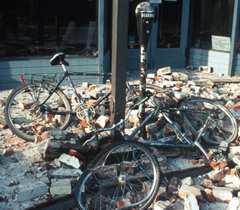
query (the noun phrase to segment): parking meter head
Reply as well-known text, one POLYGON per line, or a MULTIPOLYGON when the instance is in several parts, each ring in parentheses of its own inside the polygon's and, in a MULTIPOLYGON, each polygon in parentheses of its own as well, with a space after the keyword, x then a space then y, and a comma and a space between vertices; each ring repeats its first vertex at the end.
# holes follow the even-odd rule
POLYGON ((155 14, 154 10, 149 2, 143 2, 139 4, 138 5, 135 10, 135 14, 137 19, 137 26, 138 30, 139 42, 141 45, 148 45, 151 35, 152 28, 154 20, 155 14))

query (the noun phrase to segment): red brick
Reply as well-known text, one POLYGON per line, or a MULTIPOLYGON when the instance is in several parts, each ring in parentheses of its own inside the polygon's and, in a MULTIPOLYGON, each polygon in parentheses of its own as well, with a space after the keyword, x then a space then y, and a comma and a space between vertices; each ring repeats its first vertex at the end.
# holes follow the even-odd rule
POLYGON ((164 135, 167 135, 174 132, 172 130, 170 127, 169 123, 168 122, 164 127, 163 132, 164 135))
POLYGON ((200 185, 204 186, 202 187, 210 188, 214 187, 214 186, 213 182, 209 179, 202 179, 204 180, 200 181, 200 185))
POLYGON ((226 181, 224 180, 222 180, 218 182, 217 186, 222 187, 224 187, 226 185, 226 181))
POLYGON ((211 203, 215 202, 215 198, 214 198, 212 190, 209 189, 205 189, 203 192, 204 197, 206 198, 209 203, 211 203))
POLYGON ((229 164, 226 162, 216 162, 218 163, 211 162, 210 164, 210 168, 211 166, 214 170, 223 168, 229 164))
POLYGON ((70 157, 71 156, 75 156, 76 157, 81 161, 85 163, 86 162, 86 158, 81 154, 77 151, 73 149, 70 149, 69 152, 70 157))
POLYGON ((93 106, 95 102, 93 100, 90 100, 85 102, 87 105, 93 106))
POLYGON ((240 102, 237 102, 234 106, 235 109, 240 109, 240 102))
POLYGON ((177 83, 175 86, 178 88, 182 87, 181 86, 181 84, 177 83))
POLYGON ((40 165, 42 167, 47 163, 45 162, 41 162, 40 165))
POLYGON ((5 158, 7 156, 11 156, 13 154, 13 150, 11 149, 7 150, 4 154, 5 158))
POLYGON ((30 108, 32 104, 27 103, 23 102, 19 102, 19 106, 23 109, 29 109, 30 108))
POLYGON ((191 160, 191 164, 192 163, 195 165, 199 163, 199 161, 197 160, 191 160))
POLYGON ((46 140, 46 139, 51 137, 51 132, 49 131, 45 131, 41 136, 42 140, 46 140))
POLYGON ((7 124, 5 123, 1 124, 0 125, 0 129, 4 129, 8 128, 7 124))
POLYGON ((119 200, 117 202, 117 207, 119 208, 125 206, 125 201, 124 203, 123 199, 119 200))
POLYGON ((178 191, 178 185, 180 184, 180 180, 176 177, 173 177, 170 181, 167 191, 168 195, 171 196, 175 193, 174 192, 178 191))
MULTIPOLYGON (((77 103, 78 101, 76 96, 74 94, 71 99, 71 103, 77 103)), ((82 97, 80 93, 77 94, 81 100, 82 97)))
POLYGON ((96 85, 90 85, 88 89, 89 93, 90 92, 96 88, 96 85))
POLYGON ((222 180, 225 176, 225 175, 222 170, 218 171, 212 171, 206 174, 210 180, 211 179, 213 181, 218 181, 222 180))
POLYGON ((4 106, 6 102, 5 101, 1 101, 3 102, 0 102, 0 106, 4 106))
POLYGON ((87 128, 86 121, 82 120, 81 119, 80 124, 81 124, 83 128, 87 128))

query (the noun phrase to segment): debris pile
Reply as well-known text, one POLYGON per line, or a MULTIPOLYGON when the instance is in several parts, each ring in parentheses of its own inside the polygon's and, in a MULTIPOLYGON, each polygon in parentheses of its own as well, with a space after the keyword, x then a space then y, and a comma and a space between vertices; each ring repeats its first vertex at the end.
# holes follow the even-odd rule
MULTIPOLYGON (((74 193, 75 185, 78 178, 81 174, 89 160, 95 157, 99 143, 102 149, 110 144, 107 133, 102 133, 94 140, 84 145, 78 143, 78 140, 86 133, 90 132, 84 121, 74 117, 69 128, 65 131, 53 132, 45 131, 41 133, 35 142, 27 142, 16 137, 11 132, 7 127, 2 117, 0 119, 0 206, 3 209, 25 209, 63 197, 74 193)), ((199 176, 180 179, 176 177, 172 178, 169 185, 161 185, 156 201, 152 207, 155 210, 166 209, 219 209, 217 210, 226 209, 230 210, 239 208, 240 190, 239 170, 240 166, 240 150, 238 144, 237 140, 229 150, 227 162, 215 164, 207 162, 202 156, 197 160, 186 158, 179 149, 153 149, 156 155, 162 170, 167 176, 184 171, 199 168, 203 168, 210 165, 213 169, 209 172, 199 176), (237 166, 229 167, 226 165, 231 159, 237 166)), ((229 109, 236 119, 239 124, 240 120, 240 84, 215 83, 210 81, 205 84, 198 84, 197 82, 188 80, 188 76, 181 73, 171 73, 171 68, 165 68, 158 71, 156 74, 148 75, 148 83, 155 84, 164 89, 169 87, 177 99, 196 97, 201 97, 215 100, 222 104, 229 109)), ((148 140, 154 141, 169 136, 171 129, 165 121, 161 120, 156 124, 152 124, 147 126, 148 140)), ((107 89, 106 85, 91 85, 87 83, 83 83, 77 90, 79 94, 90 97, 87 103, 92 104, 107 89)), ((96 124, 101 127, 105 127, 109 126, 109 114, 108 99, 104 103, 99 106, 96 112, 96 124)), ((137 110, 133 110, 126 128, 126 133, 130 133, 138 123, 137 110)), ((166 107, 173 103, 172 99, 163 94, 159 98, 159 103, 166 107)), ((0 94, 0 110, 2 113, 4 106, 4 102, 10 91, 2 91, 0 94)), ((64 87, 64 91, 69 97, 74 105, 76 101, 68 87, 64 87)), ((140 139, 136 136, 139 141, 146 141, 146 139, 140 139)), ((183 123, 177 122, 181 128, 183 123)), ((23 105, 23 109, 27 106, 23 105)))

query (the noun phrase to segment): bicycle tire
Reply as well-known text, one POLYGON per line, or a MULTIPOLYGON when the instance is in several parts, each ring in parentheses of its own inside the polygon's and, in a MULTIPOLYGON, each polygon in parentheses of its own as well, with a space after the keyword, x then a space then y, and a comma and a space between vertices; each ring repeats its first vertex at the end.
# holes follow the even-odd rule
MULTIPOLYGON (((186 99, 180 102, 179 108, 188 109, 198 111, 196 110, 203 111, 210 111, 212 115, 212 119, 208 125, 207 128, 202 137, 207 144, 214 145, 219 145, 223 141, 230 143, 236 140, 237 137, 238 127, 236 120, 229 110, 218 102, 209 99, 197 97, 193 98, 186 99)), ((198 113, 181 111, 181 116, 186 127, 188 129, 192 132, 195 137, 198 135, 199 130, 205 123, 206 118, 204 114, 198 113)))
MULTIPOLYGON (((67 113, 64 115, 52 115, 45 112, 39 108, 38 104, 44 100, 48 95, 49 93, 53 91, 54 87, 48 84, 44 84, 35 82, 37 83, 30 83, 21 85, 14 89, 7 99, 4 110, 4 114, 6 122, 9 127, 14 134, 23 139, 27 141, 35 141, 36 136, 47 130, 62 130, 66 129, 71 121, 71 114, 67 113)), ((67 98, 63 92, 58 89, 53 92, 53 93, 47 101, 45 105, 48 109, 57 110, 71 111, 71 106, 67 98)))
POLYGON ((89 167, 83 173, 77 182, 75 194, 76 203, 81 210, 92 209, 130 209, 132 208, 141 210, 146 209, 151 205, 158 191, 160 183, 160 168, 156 157, 150 149, 143 144, 132 140, 128 141, 120 141, 113 144, 104 149, 96 156, 89 167), (142 166, 146 171, 147 175, 151 177, 151 185, 143 171, 140 170, 142 166), (137 161, 134 160, 132 151, 137 152, 137 161), (151 171, 153 175, 150 175, 151 171), (148 188, 145 186, 151 186, 148 188), (127 195, 129 199, 126 199, 127 195), (145 194, 143 193, 145 189, 145 194))

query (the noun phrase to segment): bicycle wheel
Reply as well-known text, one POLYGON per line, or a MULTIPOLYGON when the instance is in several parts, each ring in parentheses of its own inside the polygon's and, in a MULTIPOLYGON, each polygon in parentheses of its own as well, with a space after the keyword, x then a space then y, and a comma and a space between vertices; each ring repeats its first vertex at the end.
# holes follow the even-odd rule
POLYGON ((230 143, 236 140, 238 129, 237 123, 235 119, 228 109, 222 105, 215 101, 209 99, 201 98, 195 97, 197 98, 190 98, 182 101, 179 107, 190 111, 181 111, 181 116, 187 128, 192 132, 194 136, 198 136, 198 132, 205 123, 209 115, 210 112, 212 116, 202 137, 207 143, 214 145, 219 145, 223 141, 230 143))
POLYGON ((28 84, 24 84, 14 89, 7 99, 4 112, 6 122, 10 129, 15 134, 19 137, 28 141, 34 141, 36 136, 39 135, 45 131, 52 130, 62 130, 68 127, 71 120, 71 114, 63 112, 71 111, 71 106, 68 100, 64 94, 59 90, 53 91, 53 86, 47 84, 35 83, 30 83, 28 84), (52 91, 53 92, 49 99, 46 102, 43 106, 39 106, 49 95, 52 91), (63 113, 56 113, 61 111, 63 113))
POLYGON ((119 209, 146 209, 153 201, 158 191, 160 183, 160 170, 158 162, 152 151, 143 144, 135 141, 122 141, 115 143, 106 148, 97 155, 93 161, 90 167, 88 167, 80 177, 77 183, 75 197, 78 207, 83 210, 92 209, 102 210, 119 209))

